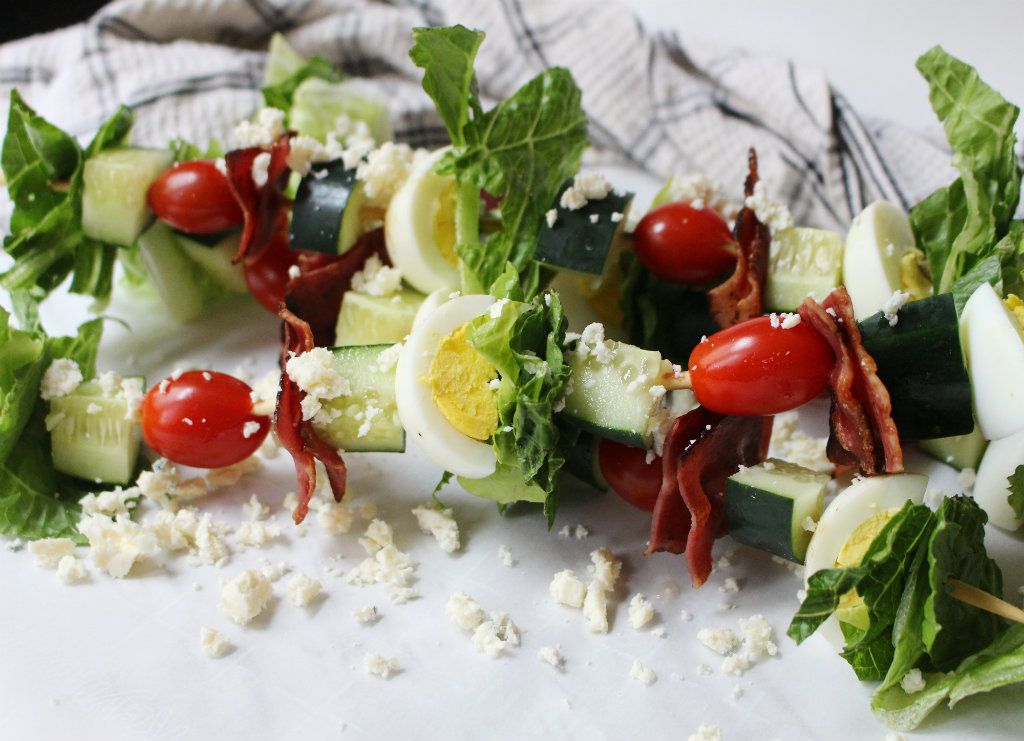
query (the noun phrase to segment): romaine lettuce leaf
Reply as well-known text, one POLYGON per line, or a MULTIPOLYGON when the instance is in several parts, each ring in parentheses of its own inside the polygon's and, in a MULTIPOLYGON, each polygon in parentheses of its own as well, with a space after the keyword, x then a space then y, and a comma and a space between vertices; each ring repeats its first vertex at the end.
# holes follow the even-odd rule
POLYGON ((933 193, 911 210, 910 217, 917 244, 926 253, 936 293, 948 292, 956 281, 992 252, 996 244, 1005 234, 1019 201, 1021 173, 1014 151, 1015 139, 1013 129, 1019 110, 982 81, 974 69, 936 46, 918 58, 917 67, 929 83, 931 104, 943 124, 954 155, 953 164, 961 175, 952 184, 933 193))
POLYGON ((545 212, 550 208, 562 184, 577 172, 582 154, 588 143, 586 117, 581 104, 581 93, 568 69, 558 68, 546 69, 488 112, 482 112, 471 69, 484 34, 457 26, 445 28, 417 29, 410 56, 424 71, 424 90, 432 97, 453 142, 453 149, 439 167, 439 172, 454 174, 458 181, 456 251, 462 261, 463 289, 472 292, 488 292, 510 262, 519 273, 525 297, 530 299, 542 288, 544 276, 533 257, 545 212), (477 227, 481 190, 500 197, 501 228, 481 241, 477 227))
POLYGON ((36 333, 18 330, 10 326, 10 315, 0 307, 0 397, 0 463, 6 460, 27 422, 38 399, 39 384, 45 368, 44 340, 36 333))
MULTIPOLYGON (((39 398, 40 377, 53 359, 69 358, 78 363, 85 378, 95 376, 95 361, 102 330, 103 319, 95 319, 81 325, 76 336, 48 338, 40 332, 32 336, 42 347, 41 352, 23 367, 13 390, 17 395, 16 405, 30 409, 19 429, 14 429, 15 416, 6 417, 6 398, 2 444, 7 445, 12 434, 14 441, 0 464, 0 534, 28 538, 67 537, 84 542, 76 527, 80 514, 78 500, 88 492, 90 484, 57 472, 52 465, 50 436, 44 424, 48 405, 39 398)), ((6 359, 8 348, 13 349, 24 358, 23 337, 13 330, 0 337, 0 356, 6 359)), ((6 377, 0 377, 0 392, 7 392, 6 377)))
MULTIPOLYGON (((536 502, 537 492, 544 493, 545 512, 551 525, 557 508, 557 478, 567 451, 575 441, 576 432, 556 419, 555 408, 564 395, 570 372, 562 353, 567 323, 557 292, 547 292, 528 303, 504 297, 500 310, 472 321, 468 337, 475 348, 498 370, 501 380, 497 398, 499 419, 493 443, 498 462, 504 473, 517 472, 522 485, 530 492, 522 497, 536 502)), ((511 296, 521 298, 522 292, 518 285, 504 282, 511 296)), ((510 268, 505 274, 516 278, 515 270, 510 268)))
POLYGON ((82 170, 85 159, 100 151, 123 144, 133 124, 133 112, 123 105, 101 127, 84 152, 74 139, 36 114, 14 89, 11 96, 7 131, 0 154, 0 161, 15 208, 11 217, 11 234, 4 239, 4 247, 15 261, 15 265, 0 277, 0 285, 12 292, 21 291, 39 302, 71 274, 70 291, 95 297, 101 305, 109 298, 117 248, 85 237, 81 225, 82 170))
POLYGON ((1008 479, 1008 489, 1009 493, 1007 500, 1018 519, 1024 519, 1024 464, 1018 466, 1008 479))

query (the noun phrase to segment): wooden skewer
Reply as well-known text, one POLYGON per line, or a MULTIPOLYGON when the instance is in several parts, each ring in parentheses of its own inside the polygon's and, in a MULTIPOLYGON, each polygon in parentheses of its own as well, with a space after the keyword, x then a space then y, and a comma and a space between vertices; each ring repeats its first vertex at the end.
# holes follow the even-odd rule
POLYGON ((692 385, 689 372, 685 371, 677 374, 673 373, 663 375, 663 385, 668 391, 684 389, 692 389, 692 385))
POLYGON ((1024 623, 1024 610, 1017 607, 984 591, 955 578, 949 578, 947 586, 948 593, 955 599, 978 608, 1015 622, 1024 623))

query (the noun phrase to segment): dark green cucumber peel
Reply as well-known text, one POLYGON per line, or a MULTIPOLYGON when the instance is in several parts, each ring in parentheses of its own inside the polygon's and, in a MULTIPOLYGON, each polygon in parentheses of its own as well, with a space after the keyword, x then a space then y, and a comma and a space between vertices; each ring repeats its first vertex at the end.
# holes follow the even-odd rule
POLYGON ((343 160, 335 160, 322 165, 316 165, 300 182, 292 209, 292 217, 289 228, 289 244, 293 249, 312 251, 328 254, 338 254, 342 251, 340 243, 343 223, 350 200, 358 185, 354 169, 346 169, 343 160), (316 173, 325 171, 326 175, 318 177, 316 173))
POLYGON ((725 521, 728 525, 730 536, 736 541, 798 563, 804 560, 796 555, 789 535, 792 526, 793 502, 777 495, 728 479, 725 488, 724 503, 725 521), (772 534, 786 533, 787 537, 781 538, 772 534))
POLYGON ((859 323, 863 346, 877 363, 879 376, 891 396, 893 419, 902 439, 919 440, 968 434, 974 427, 970 381, 963 359, 957 314, 951 293, 935 296, 907 303, 899 311, 897 324, 892 327, 881 312, 859 323))
POLYGON ((570 448, 564 464, 565 470, 579 480, 601 491, 608 491, 610 487, 601 473, 599 459, 599 448, 600 438, 588 432, 581 432, 577 440, 577 444, 570 448))
MULTIPOLYGON (((608 258, 615 240, 620 234, 634 194, 610 192, 604 199, 588 201, 584 207, 576 210, 569 210, 556 205, 557 219, 552 227, 545 222, 542 226, 535 258, 538 262, 553 268, 600 276, 604 274, 608 258), (619 215, 619 221, 612 221, 614 213, 619 215), (591 221, 594 215, 598 216, 596 224, 591 221)), ((569 181, 560 189, 556 204, 561 200, 561 195, 573 182, 569 181)))

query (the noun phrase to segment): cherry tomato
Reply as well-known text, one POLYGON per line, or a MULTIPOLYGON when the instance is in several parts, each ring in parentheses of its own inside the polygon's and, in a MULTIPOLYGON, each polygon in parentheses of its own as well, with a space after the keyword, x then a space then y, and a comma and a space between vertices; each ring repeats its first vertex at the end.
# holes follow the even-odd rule
POLYGON ((644 511, 653 511, 661 487, 662 475, 661 458, 655 457, 649 464, 646 459, 647 453, 645 449, 632 447, 606 439, 601 439, 598 443, 598 460, 601 473, 615 493, 632 505, 644 511))
POLYGON ((777 319, 759 317, 735 325, 714 334, 697 345, 690 355, 689 366, 690 379, 697 399, 703 406, 718 413, 745 416, 769 415, 796 408, 814 398, 824 389, 834 362, 834 355, 828 343, 808 324, 800 323, 785 330, 777 319), (773 321, 781 326, 772 326, 773 321))
POLYGON ((288 248, 285 242, 276 239, 255 261, 245 264, 244 269, 245 279, 250 291, 259 302, 272 313, 277 314, 279 305, 284 299, 290 277, 288 276, 289 269, 298 262, 298 252, 288 248))
POLYGON ((209 159, 178 163, 159 176, 150 186, 147 196, 148 207, 162 220, 181 231, 198 234, 215 233, 241 225, 243 221, 243 213, 232 192, 227 178, 209 159))
POLYGON ((656 276, 669 282, 702 285, 729 272, 735 265, 736 243, 725 220, 711 208, 698 209, 686 203, 676 202, 662 205, 646 214, 639 223, 634 234, 634 248, 639 261, 656 276))
POLYGON ((181 374, 177 379, 169 378, 148 392, 142 403, 142 433, 147 444, 162 456, 176 463, 201 468, 218 468, 236 463, 253 454, 263 441, 270 428, 270 417, 254 414, 250 386, 232 376, 214 371, 190 371, 181 374))

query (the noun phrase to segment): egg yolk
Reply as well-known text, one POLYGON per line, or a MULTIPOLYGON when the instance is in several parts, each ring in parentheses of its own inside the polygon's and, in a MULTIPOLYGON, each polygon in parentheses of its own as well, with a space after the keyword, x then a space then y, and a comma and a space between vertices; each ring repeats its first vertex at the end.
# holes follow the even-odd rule
MULTIPOLYGON (((902 509, 897 507, 879 513, 862 522, 851 534, 838 555, 835 566, 843 568, 855 567, 860 565, 870 545, 892 517, 902 509)), ((865 631, 869 626, 869 617, 867 608, 858 592, 854 589, 841 597, 836 613, 837 619, 865 631)))
POLYGON ((466 324, 442 339, 432 361, 427 381, 431 391, 432 400, 444 417, 460 432, 474 439, 482 441, 488 439, 494 432, 498 423, 496 391, 491 388, 491 382, 498 377, 496 370, 471 343, 466 335, 466 324))
POLYGON ((459 260, 454 250, 456 239, 456 208, 457 184, 453 178, 435 201, 433 216, 433 236, 435 244, 443 259, 452 266, 458 268, 459 260))
POLYGON ((910 248, 902 257, 900 261, 900 288, 910 294, 912 300, 918 300, 932 295, 932 283, 922 268, 925 263, 925 254, 917 248, 910 248))
POLYGON ((1024 328, 1024 302, 1016 294, 1008 294, 1004 301, 1005 306, 1007 307, 1016 319, 1019 326, 1024 328))

